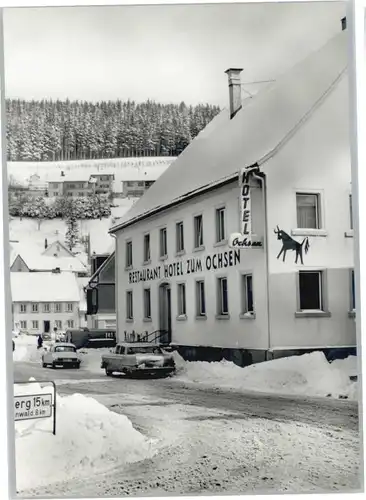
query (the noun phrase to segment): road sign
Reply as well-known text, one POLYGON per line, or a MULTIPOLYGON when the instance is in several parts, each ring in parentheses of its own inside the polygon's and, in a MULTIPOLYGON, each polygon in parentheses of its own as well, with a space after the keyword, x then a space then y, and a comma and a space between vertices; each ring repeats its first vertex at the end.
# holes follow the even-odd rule
POLYGON ((44 381, 40 382, 32 380, 27 382, 15 382, 15 385, 19 385, 23 386, 35 383, 39 385, 51 384, 53 388, 53 393, 42 393, 34 394, 14 395, 14 420, 19 421, 33 419, 49 418, 53 416, 53 434, 56 435, 56 384, 52 381, 44 381))
POLYGON ((52 416, 52 394, 39 394, 35 395, 23 395, 14 397, 14 417, 15 421, 32 419, 39 418, 48 418, 52 416))

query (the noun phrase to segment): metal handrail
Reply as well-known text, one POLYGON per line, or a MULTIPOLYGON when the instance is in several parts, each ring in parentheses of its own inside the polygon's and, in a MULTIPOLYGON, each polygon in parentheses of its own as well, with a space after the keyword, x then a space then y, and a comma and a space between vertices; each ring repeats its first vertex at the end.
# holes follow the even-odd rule
POLYGON ((154 343, 161 343, 161 337, 169 333, 167 330, 156 330, 154 331, 149 333, 137 334, 134 332, 131 334, 127 334, 125 331, 125 341, 127 341, 133 343, 143 342, 154 343))

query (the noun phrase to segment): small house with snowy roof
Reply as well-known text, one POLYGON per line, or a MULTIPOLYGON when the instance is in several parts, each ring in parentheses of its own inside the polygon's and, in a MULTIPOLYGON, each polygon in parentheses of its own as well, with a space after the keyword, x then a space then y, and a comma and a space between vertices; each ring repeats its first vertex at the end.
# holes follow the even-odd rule
POLYGON ((120 341, 132 334, 160 335, 160 341, 176 346, 186 359, 218 360, 224 357, 241 365, 289 353, 356 347, 353 240, 347 61, 347 33, 341 29, 335 37, 255 95, 242 101, 240 69, 228 69, 230 109, 220 112, 110 231, 116 238, 115 264, 116 274, 117 333, 120 341))
POLYGON ((76 278, 73 273, 55 273, 51 272, 33 273, 11 272, 11 289, 13 313, 13 330, 36 334, 53 332, 55 327, 59 333, 69 328, 79 328, 79 320, 80 293, 76 278))

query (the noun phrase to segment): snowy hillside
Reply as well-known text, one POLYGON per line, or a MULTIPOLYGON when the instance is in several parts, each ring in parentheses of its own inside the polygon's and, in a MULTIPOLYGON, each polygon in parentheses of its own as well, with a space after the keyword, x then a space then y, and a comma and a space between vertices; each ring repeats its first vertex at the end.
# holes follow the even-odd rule
POLYGON ((28 185, 31 176, 35 175, 39 176, 38 182, 42 183, 59 177, 63 170, 66 174, 69 172, 83 172, 87 171, 89 174, 106 172, 115 175, 115 188, 121 186, 121 182, 128 180, 138 180, 141 176, 147 180, 156 180, 170 165, 175 159, 175 157, 147 157, 145 158, 125 158, 94 160, 63 161, 51 162, 8 162, 7 165, 9 182, 16 183, 23 185, 28 185))

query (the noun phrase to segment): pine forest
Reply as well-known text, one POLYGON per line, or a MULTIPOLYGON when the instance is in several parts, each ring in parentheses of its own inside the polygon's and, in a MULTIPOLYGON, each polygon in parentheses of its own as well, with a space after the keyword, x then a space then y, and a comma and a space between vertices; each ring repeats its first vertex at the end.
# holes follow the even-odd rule
POLYGON ((7 161, 53 161, 151 156, 178 156, 191 141, 213 118, 220 111, 219 107, 207 104, 194 106, 188 106, 183 102, 179 104, 161 104, 151 101, 136 103, 132 101, 103 101, 95 103, 76 101, 51 101, 47 100, 31 101, 8 99, 6 103, 7 119, 7 161))

